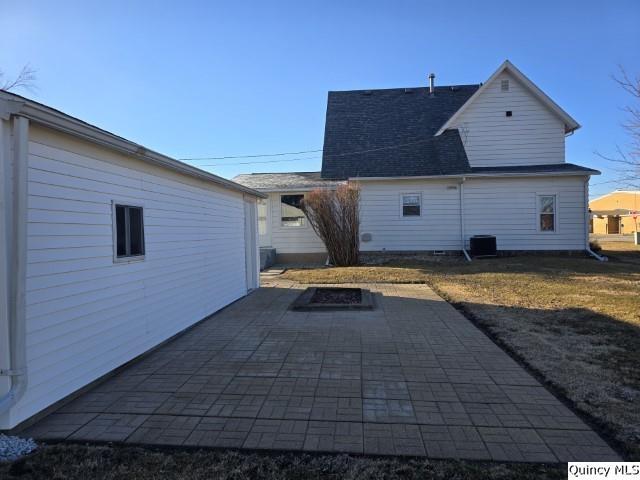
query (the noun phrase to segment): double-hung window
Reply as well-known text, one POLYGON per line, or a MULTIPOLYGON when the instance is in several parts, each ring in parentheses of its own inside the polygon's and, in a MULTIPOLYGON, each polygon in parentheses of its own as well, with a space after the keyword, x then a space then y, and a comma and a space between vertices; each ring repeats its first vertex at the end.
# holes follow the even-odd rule
POLYGON ((304 194, 296 194, 294 195, 281 195, 281 225, 284 227, 301 227, 305 226, 305 216, 302 210, 302 203, 304 199, 304 194))
POLYGON ((556 195, 544 195, 538 195, 538 214, 539 228, 541 232, 556 232, 556 195))
POLYGON ((401 209, 402 217, 417 217, 421 216, 421 195, 417 193, 412 193, 408 194, 401 194, 401 209))
POLYGON ((115 260, 138 259, 143 259, 145 252, 143 211, 142 207, 114 203, 113 210, 114 222, 115 260))

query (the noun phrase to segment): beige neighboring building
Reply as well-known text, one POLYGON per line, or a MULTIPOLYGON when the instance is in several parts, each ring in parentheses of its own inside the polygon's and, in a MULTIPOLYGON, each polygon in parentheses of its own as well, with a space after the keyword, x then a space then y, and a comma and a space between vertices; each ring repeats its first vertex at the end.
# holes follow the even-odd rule
POLYGON ((589 202, 591 225, 590 223, 591 233, 598 234, 630 234, 639 230, 640 218, 634 218, 634 212, 640 213, 640 191, 625 191, 619 190, 604 195, 589 202))

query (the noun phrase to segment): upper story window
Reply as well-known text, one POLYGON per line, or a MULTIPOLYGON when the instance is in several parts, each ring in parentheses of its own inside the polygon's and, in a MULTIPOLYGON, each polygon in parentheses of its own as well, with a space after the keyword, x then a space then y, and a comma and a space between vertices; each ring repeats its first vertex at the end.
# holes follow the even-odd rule
POLYGON ((410 194, 402 194, 401 199, 402 217, 417 217, 421 216, 421 195, 418 193, 412 193, 410 194))
POLYGON ((135 206, 119 204, 114 204, 114 221, 115 259, 140 259, 144 258, 145 250, 144 231, 143 212, 143 208, 139 206, 135 206))
POLYGON ((304 194, 296 194, 294 195, 281 195, 281 225, 284 227, 301 227, 305 225, 305 216, 301 208, 302 203, 304 199, 304 194))
POLYGON ((554 232, 556 229, 556 195, 538 195, 538 204, 539 226, 540 231, 545 232, 554 232))

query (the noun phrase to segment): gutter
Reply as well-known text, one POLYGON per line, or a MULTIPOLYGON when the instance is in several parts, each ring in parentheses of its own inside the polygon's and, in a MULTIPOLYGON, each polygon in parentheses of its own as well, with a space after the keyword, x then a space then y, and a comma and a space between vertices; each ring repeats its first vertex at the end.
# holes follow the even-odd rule
POLYGON ((26 240, 27 226, 27 173, 29 121, 23 116, 14 116, 12 127, 14 140, 13 153, 13 200, 12 205, 13 211, 10 246, 1 253, 11 260, 7 277, 8 283, 9 316, 8 320, 9 332, 9 368, 0 370, 0 376, 8 376, 11 380, 11 388, 0 399, 0 413, 4 414, 20 399, 26 390, 27 382, 26 355, 26 327, 25 308, 26 266, 27 244, 26 240))
POLYGON ((598 175, 602 172, 595 170, 578 170, 574 171, 552 172, 544 172, 528 173, 524 172, 506 173, 469 173, 462 175, 458 174, 452 175, 411 176, 372 177, 350 177, 349 180, 366 181, 381 181, 404 180, 446 179, 486 178, 513 177, 537 177, 560 176, 575 176, 598 175))
POLYGON ((608 261, 608 258, 606 256, 602 256, 592 251, 590 247, 589 236, 589 218, 588 195, 588 190, 589 178, 588 176, 584 183, 584 194, 585 216, 585 249, 586 253, 594 257, 599 261, 604 262, 608 261))
POLYGON ((189 165, 130 141, 46 106, 16 95, 0 92, 5 94, 0 97, 8 105, 0 105, 0 115, 19 114, 40 125, 87 140, 91 142, 135 157, 148 163, 160 166, 234 190, 260 198, 268 198, 265 194, 189 165), (21 99, 17 102, 14 98, 21 99))
POLYGON ((465 248, 465 233, 464 202, 464 186, 465 178, 462 176, 459 186, 460 215, 461 249, 463 254, 468 262, 471 262, 472 260, 469 254, 465 248))

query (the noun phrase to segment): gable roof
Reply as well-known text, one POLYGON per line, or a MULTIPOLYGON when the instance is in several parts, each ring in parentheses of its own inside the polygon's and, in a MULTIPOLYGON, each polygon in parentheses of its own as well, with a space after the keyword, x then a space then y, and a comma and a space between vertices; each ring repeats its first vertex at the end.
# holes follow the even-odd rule
POLYGON ((264 194, 228 180, 209 172, 192 166, 152 150, 86 122, 43 104, 4 90, 0 90, 0 118, 8 118, 12 115, 20 115, 27 118, 32 122, 71 135, 136 158, 148 163, 212 183, 225 188, 253 196, 263 198, 264 194))
POLYGON ((579 123, 574 119, 530 80, 507 59, 500 66, 489 78, 471 97, 467 99, 466 103, 449 118, 438 130, 435 135, 440 135, 448 129, 452 128, 456 121, 462 114, 488 87, 499 75, 506 71, 513 75, 528 91, 562 120, 565 126, 565 133, 569 133, 574 131, 580 127, 579 123))
POLYGON ((425 87, 329 92, 326 117, 322 169, 322 177, 328 179, 343 179, 351 177, 443 175, 466 172, 470 167, 457 129, 435 138, 436 131, 478 90, 479 85, 437 86, 432 96, 425 87))
POLYGON ((300 191, 311 190, 317 188, 333 188, 342 183, 341 181, 322 180, 320 172, 293 172, 291 173, 262 173, 240 174, 233 178, 233 181, 249 188, 256 189, 262 191, 300 191))

